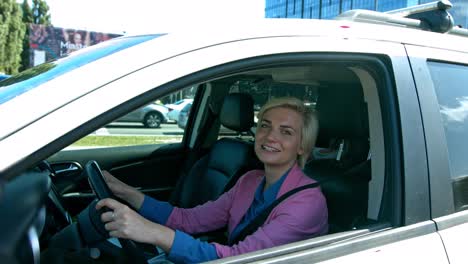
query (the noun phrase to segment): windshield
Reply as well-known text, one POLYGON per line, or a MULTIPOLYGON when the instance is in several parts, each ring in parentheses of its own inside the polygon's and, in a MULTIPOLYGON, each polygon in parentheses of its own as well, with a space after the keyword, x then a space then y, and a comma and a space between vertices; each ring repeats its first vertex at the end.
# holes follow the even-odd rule
POLYGON ((134 37, 127 37, 117 38, 103 42, 97 45, 89 47, 78 52, 72 53, 68 56, 54 61, 44 63, 24 71, 9 78, 0 81, 0 105, 44 83, 65 73, 96 60, 146 41, 147 41, 163 35, 149 35, 134 37))

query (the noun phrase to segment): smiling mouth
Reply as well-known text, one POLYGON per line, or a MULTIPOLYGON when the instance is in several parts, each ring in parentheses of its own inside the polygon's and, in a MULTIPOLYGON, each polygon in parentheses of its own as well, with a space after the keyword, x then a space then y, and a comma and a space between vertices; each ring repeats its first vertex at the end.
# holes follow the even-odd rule
POLYGON ((279 150, 275 148, 264 145, 261 145, 261 149, 269 152, 279 152, 279 150))

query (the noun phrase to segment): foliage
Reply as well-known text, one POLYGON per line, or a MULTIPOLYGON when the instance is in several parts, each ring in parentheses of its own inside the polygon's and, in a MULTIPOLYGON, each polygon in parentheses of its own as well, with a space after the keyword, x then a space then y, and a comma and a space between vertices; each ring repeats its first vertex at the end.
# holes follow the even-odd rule
POLYGON ((29 4, 28 0, 24 0, 21 6, 21 8, 23 12, 23 16, 22 20, 25 24, 32 23, 33 23, 33 15, 32 10, 29 4))
POLYGON ((49 7, 45 1, 43 0, 33 0, 32 11, 32 15, 33 19, 31 23, 36 24, 40 24, 50 26, 51 24, 51 18, 49 12, 49 7))
POLYGON ((27 80, 34 77, 55 67, 55 64, 51 63, 44 63, 31 68, 30 68, 15 75, 6 79, 5 79, 0 82, 0 87, 6 86, 27 80))
POLYGON ((21 54, 21 66, 20 71, 22 71, 26 69, 29 65, 30 61, 29 39, 28 32, 29 32, 28 28, 28 24, 33 22, 33 18, 32 11, 27 0, 24 0, 21 6, 22 12, 23 12, 23 16, 22 20, 25 25, 26 29, 26 33, 23 39, 23 50, 21 54))
POLYGON ((25 25, 22 21, 22 12, 15 0, 0 0, 0 72, 4 72, 8 74, 13 74, 18 72, 21 64, 21 56, 23 41, 25 34, 25 25))

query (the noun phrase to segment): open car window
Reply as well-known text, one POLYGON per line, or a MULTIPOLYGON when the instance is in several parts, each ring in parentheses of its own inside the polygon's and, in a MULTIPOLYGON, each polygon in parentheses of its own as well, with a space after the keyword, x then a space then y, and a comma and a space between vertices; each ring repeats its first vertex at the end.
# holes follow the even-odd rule
POLYGON ((310 177, 322 183, 322 189, 325 194, 329 208, 330 233, 336 233, 375 226, 387 227, 391 225, 392 211, 384 208, 386 202, 388 207, 388 198, 384 197, 386 185, 385 154, 382 114, 377 87, 378 77, 366 70, 367 65, 351 67, 341 63, 317 64, 312 63, 298 66, 262 68, 247 71, 202 83, 202 86, 211 87, 209 107, 218 117, 224 95, 234 93, 247 93, 254 99, 254 124, 249 132, 237 132, 224 126, 222 122, 210 123, 206 127, 217 130, 217 137, 207 138, 213 142, 222 138, 235 138, 250 142, 254 141, 258 112, 268 99, 283 96, 292 96, 303 100, 305 105, 318 113, 320 126, 318 139, 315 147, 310 154, 309 160, 303 171, 310 177))
MULTIPOLYGON (((304 101, 305 105, 318 113, 320 126, 318 140, 303 171, 310 177, 324 184, 322 188, 329 204, 330 232, 336 233, 389 222, 393 212, 382 209, 388 198, 384 197, 387 178, 385 167, 385 149, 383 139, 383 124, 377 87, 378 76, 367 70, 367 63, 352 62, 352 67, 345 63, 326 62, 313 62, 290 66, 259 67, 232 74, 187 85, 161 98, 155 98, 150 104, 129 113, 75 143, 78 147, 92 147, 90 140, 114 140, 119 143, 104 144, 100 147, 119 146, 156 145, 161 146, 182 142, 185 134, 187 145, 181 147, 196 148, 202 146, 208 149, 218 139, 228 137, 253 142, 256 128, 258 110, 271 98, 285 96, 296 97, 304 101), (225 96, 232 93, 243 93, 251 95, 254 102, 254 124, 249 132, 238 133, 226 127, 217 118, 225 96), (165 108, 165 115, 157 128, 148 127, 141 117, 129 122, 129 116, 149 106, 165 108), (185 99, 190 101, 179 110, 170 108, 182 105, 185 99), (170 117, 171 112, 179 111, 177 118, 170 117), (213 115, 215 119, 207 121, 208 115, 213 115)), ((192 149, 196 154, 199 149, 192 149)))
POLYGON ((89 135, 73 143, 69 148, 109 147, 147 145, 178 143, 182 142, 185 126, 187 121, 190 107, 197 90, 197 86, 191 86, 165 96, 122 116, 105 126, 100 128, 89 135))

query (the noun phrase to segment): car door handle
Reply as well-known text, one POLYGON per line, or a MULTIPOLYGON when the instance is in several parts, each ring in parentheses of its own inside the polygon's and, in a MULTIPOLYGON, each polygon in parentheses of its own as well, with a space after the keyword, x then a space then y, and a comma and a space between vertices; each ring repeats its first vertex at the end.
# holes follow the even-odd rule
POLYGON ((70 165, 69 163, 69 166, 63 169, 56 170, 55 172, 56 174, 67 173, 75 171, 80 170, 80 167, 75 164, 71 163, 70 165))

